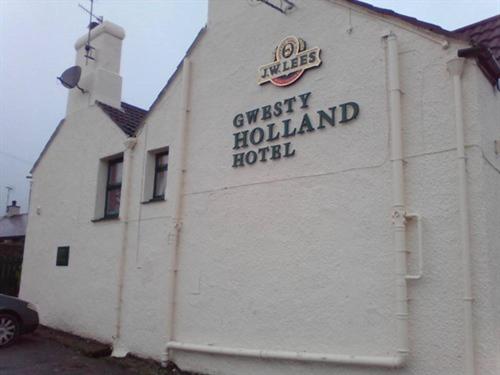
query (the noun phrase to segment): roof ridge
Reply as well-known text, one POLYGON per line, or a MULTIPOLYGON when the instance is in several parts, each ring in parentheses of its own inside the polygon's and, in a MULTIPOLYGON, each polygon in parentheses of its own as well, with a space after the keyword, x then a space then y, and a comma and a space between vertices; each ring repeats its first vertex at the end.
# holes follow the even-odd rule
POLYGON ((431 32, 442 35, 446 37, 455 38, 461 39, 463 37, 459 34, 456 34, 452 31, 445 29, 439 25, 424 21, 414 17, 397 12, 389 8, 385 8, 376 6, 366 2, 358 0, 344 0, 347 2, 358 6, 381 15, 392 17, 418 28, 431 32))
POLYGON ((479 25, 484 23, 488 23, 496 19, 500 19, 500 13, 496 15, 476 22, 468 25, 463 26, 452 31, 453 32, 461 33, 462 32, 470 28, 472 28, 479 25))
POLYGON ((148 112, 148 110, 138 106, 122 101, 121 100, 121 105, 125 105, 131 107, 133 107, 135 109, 142 110, 140 111, 148 112))
POLYGON ((200 30, 188 48, 181 60, 176 67, 173 73, 171 74, 166 83, 159 92, 147 111, 137 128, 137 130, 141 129, 144 125, 150 114, 163 97, 167 90, 170 86, 181 69, 183 65, 185 58, 190 56, 194 49, 198 44, 207 30, 207 23, 200 30))
POLYGON ((138 106, 122 101, 120 103, 120 108, 118 108, 109 104, 103 102, 98 100, 96 100, 96 104, 105 106, 118 110, 124 110, 124 108, 123 106, 131 107, 131 108, 147 112, 148 110, 138 106))
POLYGON ((125 102, 120 102, 120 108, 118 108, 114 106, 108 104, 98 100, 95 100, 95 103, 99 106, 101 107, 102 106, 112 109, 118 110, 122 110, 124 113, 124 109, 121 105, 125 102))

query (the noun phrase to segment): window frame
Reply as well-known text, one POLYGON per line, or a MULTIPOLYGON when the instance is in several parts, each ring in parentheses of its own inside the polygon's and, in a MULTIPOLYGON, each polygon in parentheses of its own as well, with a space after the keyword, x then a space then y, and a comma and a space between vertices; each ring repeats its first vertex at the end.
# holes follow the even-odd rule
POLYGON ((163 165, 159 164, 162 157, 169 154, 169 149, 155 153, 154 173, 153 188, 152 201, 165 200, 166 186, 164 191, 160 194, 156 191, 157 185, 158 174, 162 172, 166 172, 166 179, 168 176, 168 165, 169 163, 167 158, 167 163, 163 165))
POLYGON ((108 192, 115 190, 120 190, 120 199, 121 197, 121 192, 123 176, 123 155, 117 158, 111 159, 107 162, 107 174, 105 190, 105 194, 104 217, 105 219, 110 218, 115 218, 119 217, 119 207, 118 212, 114 213, 108 213, 108 192), (122 174, 121 179, 119 183, 110 183, 111 171, 112 167, 122 162, 122 174))

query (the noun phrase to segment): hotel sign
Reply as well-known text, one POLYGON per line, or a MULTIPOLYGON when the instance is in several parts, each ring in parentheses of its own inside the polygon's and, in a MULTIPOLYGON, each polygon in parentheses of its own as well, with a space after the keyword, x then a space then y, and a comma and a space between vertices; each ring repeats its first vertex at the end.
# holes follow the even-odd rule
POLYGON ((335 105, 331 105, 322 110, 310 110, 311 91, 299 95, 290 97, 236 114, 233 119, 233 126, 235 131, 233 135, 233 160, 232 167, 237 168, 291 157, 295 155, 296 151, 292 142, 296 138, 319 133, 323 134, 331 129, 344 127, 357 118, 361 108, 356 102, 350 101, 335 105))
POLYGON ((261 66, 258 70, 258 76, 257 80, 259 85, 269 82, 276 86, 282 87, 290 85, 299 79, 307 69, 318 67, 321 63, 320 55, 321 49, 317 47, 306 49, 305 41, 294 36, 289 36, 282 40, 277 47, 275 53, 275 61, 271 63, 261 66))

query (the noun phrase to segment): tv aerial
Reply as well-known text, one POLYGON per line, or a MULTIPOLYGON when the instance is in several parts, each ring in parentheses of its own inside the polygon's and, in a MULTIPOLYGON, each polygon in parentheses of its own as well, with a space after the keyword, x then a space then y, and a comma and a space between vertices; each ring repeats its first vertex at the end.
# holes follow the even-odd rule
POLYGON ((81 72, 82 70, 80 66, 76 65, 67 69, 62 73, 60 77, 57 77, 57 78, 65 88, 71 89, 76 87, 83 93, 87 92, 86 91, 78 85, 81 76, 81 72))
MULTIPOLYGON (((85 50, 86 66, 89 59, 95 61, 95 57, 92 56, 95 48, 91 46, 90 42, 91 36, 91 30, 103 22, 103 17, 94 15, 93 10, 93 4, 94 0, 90 0, 90 10, 86 8, 82 5, 78 4, 79 7, 89 14, 89 20, 87 41, 85 45, 85 50)), ((82 93, 86 93, 86 91, 78 85, 81 75, 82 70, 80 66, 76 65, 65 70, 57 79, 61 82, 63 86, 69 89, 78 88, 82 93)))
POLYGON ((93 10, 93 4, 94 0, 90 0, 90 11, 82 5, 78 4, 79 7, 89 14, 89 18, 88 33, 87 42, 85 46, 85 50, 86 52, 84 56, 86 59, 86 65, 88 64, 88 60, 90 59, 95 61, 95 59, 92 55, 95 48, 90 45, 91 30, 103 22, 103 17, 94 15, 93 10))

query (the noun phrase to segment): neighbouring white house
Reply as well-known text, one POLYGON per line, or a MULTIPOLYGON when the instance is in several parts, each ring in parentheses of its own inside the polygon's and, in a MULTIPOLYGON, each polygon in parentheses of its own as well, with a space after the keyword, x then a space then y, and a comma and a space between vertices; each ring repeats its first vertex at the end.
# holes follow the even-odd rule
POLYGON ((0 216, 0 293, 8 295, 17 296, 19 291, 21 276, 21 269, 23 257, 24 242, 26 231, 28 215, 25 213, 21 213, 21 208, 17 205, 17 201, 13 200, 11 204, 6 207, 5 215, 0 216))
POLYGON ((339 374, 498 375, 500 369, 500 15, 453 31, 354 0, 228 1, 210 0, 207 26, 200 32, 186 56, 148 111, 121 102, 120 49, 125 36, 123 29, 107 20, 90 31, 90 50, 86 32, 76 43, 76 63, 82 70, 78 86, 69 91, 67 113, 32 169, 33 180, 20 295, 38 305, 42 324, 112 344, 115 357, 130 353, 176 364, 182 369, 210 374, 267 375, 339 374))

